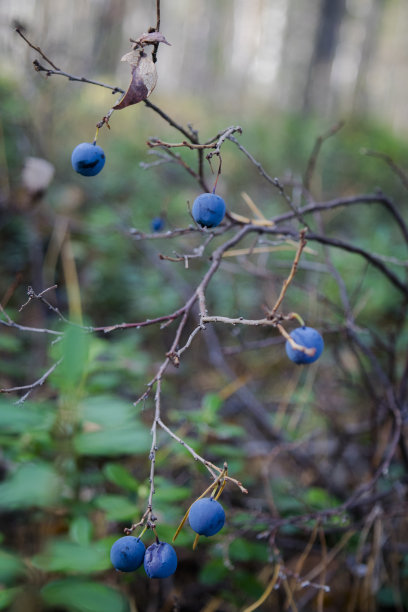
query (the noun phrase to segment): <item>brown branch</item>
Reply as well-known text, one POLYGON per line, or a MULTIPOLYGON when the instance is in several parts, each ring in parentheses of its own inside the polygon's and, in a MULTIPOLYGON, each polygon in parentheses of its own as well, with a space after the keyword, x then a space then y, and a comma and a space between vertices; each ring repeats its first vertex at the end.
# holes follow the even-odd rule
POLYGON ((356 204, 366 204, 375 203, 382 204, 390 213, 395 219, 403 235, 406 242, 408 243, 408 228, 403 218, 396 207, 391 200, 381 193, 379 194, 365 194, 343 198, 339 198, 324 202, 310 204, 301 208, 296 212, 291 211, 277 216, 272 219, 275 224, 295 218, 299 214, 303 216, 309 214, 321 211, 323 212, 344 206, 348 206, 356 204))
POLYGON ((6 318, 6 320, 0 319, 0 325, 17 329, 21 331, 24 331, 36 333, 41 333, 53 335, 60 337, 64 335, 63 332, 60 332, 53 330, 45 328, 38 328, 21 325, 12 320, 0 304, 0 311, 6 318))
POLYGON ((51 70, 51 69, 45 67, 38 62, 38 60, 33 60, 34 69, 38 72, 45 72, 47 77, 48 76, 58 75, 66 78, 70 81, 76 82, 80 82, 94 85, 112 90, 112 93, 120 93, 124 95, 125 91, 119 87, 110 85, 102 82, 93 80, 86 77, 79 77, 58 69, 51 70))
POLYGON ((302 253, 307 243, 305 237, 306 229, 300 230, 299 239, 299 245, 292 265, 290 273, 288 277, 284 282, 279 296, 275 304, 270 312, 270 317, 273 318, 283 300, 288 288, 294 277, 296 273, 299 261, 302 253))
POLYGON ((312 152, 309 158, 304 176, 303 183, 305 189, 309 191, 310 187, 310 183, 313 175, 320 150, 324 142, 331 137, 339 132, 345 124, 344 120, 340 122, 333 126, 326 132, 318 137, 315 142, 312 152))
POLYGON ((302 222, 305 227, 309 228, 307 222, 302 218, 302 214, 296 208, 290 197, 286 192, 283 185, 277 177, 272 178, 265 170, 260 162, 256 160, 238 140, 233 135, 227 136, 249 160, 257 169, 258 171, 265 180, 276 188, 289 206, 294 216, 298 218, 302 222))
POLYGON ((60 70, 44 53, 39 46, 36 46, 31 43, 28 39, 22 32, 20 27, 15 28, 16 33, 28 44, 28 46, 31 48, 41 55, 41 57, 57 71, 60 72, 60 70))
POLYGON ((408 190, 408 175, 403 171, 401 167, 397 165, 389 155, 371 150, 367 149, 362 149, 361 152, 364 155, 381 159, 386 162, 386 163, 391 169, 398 177, 401 181, 404 187, 408 190))
POLYGON ((0 389, 0 393, 6 394, 21 391, 27 391, 15 404, 22 404, 28 397, 35 388, 42 386, 47 379, 58 366, 62 361, 63 358, 60 358, 57 362, 52 365, 39 379, 30 384, 26 385, 9 388, 4 388, 0 389))
POLYGON ((149 100, 143 100, 144 104, 149 108, 155 112, 160 116, 172 127, 181 133, 189 140, 194 143, 198 143, 198 138, 182 126, 176 122, 168 115, 165 112, 155 105, 149 100))

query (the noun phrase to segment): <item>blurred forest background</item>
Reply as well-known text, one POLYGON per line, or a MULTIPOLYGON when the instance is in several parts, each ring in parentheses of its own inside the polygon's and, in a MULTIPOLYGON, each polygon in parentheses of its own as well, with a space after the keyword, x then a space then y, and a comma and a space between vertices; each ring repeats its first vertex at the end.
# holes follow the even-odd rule
MULTIPOLYGON (((108 553, 113 542, 146 511, 153 400, 133 406, 161 364, 173 340, 173 326, 85 334, 64 318, 96 327, 152 319, 181 308, 207 270, 211 248, 188 262, 159 259, 192 252, 204 242, 200 232, 140 239, 158 215, 165 221, 165 231, 192 225, 187 206, 203 189, 177 161, 145 146, 151 136, 175 143, 184 138, 143 103, 112 114, 110 131, 103 127, 98 140, 108 158, 103 172, 92 180, 74 174, 69 159, 77 143, 94 140, 95 126, 118 98, 107 89, 33 71, 32 60, 41 59, 14 31, 16 24, 63 71, 127 89, 130 68, 119 60, 130 48, 129 41, 156 24, 155 0, 0 0, 0 389, 0 609, 13 611, 132 612, 171 611, 234 612, 252 605, 270 586, 277 560, 282 564, 278 584, 257 610, 380 612, 408 610, 407 453, 404 440, 407 414, 407 162, 408 4, 405 0, 161 0, 161 30, 172 46, 161 45, 158 52, 158 83, 150 99, 178 123, 193 126, 205 142, 231 124, 243 127, 238 140, 273 177, 278 177, 293 207, 367 194, 389 198, 392 208, 373 203, 329 209, 308 219, 315 233, 354 245, 354 252, 309 241, 283 305, 284 313, 295 311, 324 335, 326 349, 320 361, 308 369, 295 367, 285 356, 283 339, 274 329, 210 324, 192 343, 177 369, 171 366, 163 377, 163 420, 201 455, 221 466, 228 460, 230 474, 249 488, 248 496, 229 483, 221 499, 228 518, 224 530, 192 551, 193 534, 185 527, 176 543, 179 565, 174 578, 151 582, 142 571, 121 576, 112 569, 108 553), (324 142, 311 177, 306 172, 316 141, 342 119, 345 126, 324 142), (56 284, 46 296, 54 310, 37 299, 26 300, 29 285, 38 293, 56 284), (354 492, 368 483, 366 493, 346 507, 354 492), (24 390, 51 370, 44 383, 24 390)), ((293 261, 297 245, 282 236, 250 236, 224 259, 206 294, 210 314, 259 319, 278 296, 293 261)), ((207 472, 179 445, 161 431, 156 462, 155 506, 160 537, 169 542, 187 507, 209 484, 207 472)), ((222 147, 223 166, 217 189, 231 212, 252 217, 247 196, 268 219, 291 212, 289 204, 235 145, 227 140, 222 147)), ((175 149, 187 163, 194 164, 193 152, 175 149)), ((206 164, 206 179, 211 186, 214 177, 206 164)), ((199 319, 191 317, 187 337, 199 319)))

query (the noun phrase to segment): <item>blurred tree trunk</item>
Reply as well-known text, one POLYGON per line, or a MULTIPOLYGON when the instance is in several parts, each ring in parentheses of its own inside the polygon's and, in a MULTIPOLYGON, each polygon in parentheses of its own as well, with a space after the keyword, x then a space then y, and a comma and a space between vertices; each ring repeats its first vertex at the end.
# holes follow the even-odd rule
POLYGON ((322 0, 320 7, 320 14, 314 42, 314 48, 308 72, 308 77, 304 94, 303 110, 307 112, 311 111, 326 112, 330 105, 330 78, 332 65, 336 52, 340 28, 345 12, 346 0, 322 0))
POLYGON ((122 25, 126 15, 126 0, 106 0, 99 5, 99 9, 95 11, 95 20, 92 29, 94 34, 92 56, 94 73, 113 74, 122 55, 121 50, 124 46, 122 25))
POLYGON ((352 105, 353 111, 359 114, 366 111, 370 94, 370 86, 368 76, 371 70, 373 63, 378 59, 375 54, 378 43, 381 22, 383 17, 385 4, 384 0, 372 0, 365 21, 365 35, 361 50, 360 60, 355 84, 353 104, 352 105))

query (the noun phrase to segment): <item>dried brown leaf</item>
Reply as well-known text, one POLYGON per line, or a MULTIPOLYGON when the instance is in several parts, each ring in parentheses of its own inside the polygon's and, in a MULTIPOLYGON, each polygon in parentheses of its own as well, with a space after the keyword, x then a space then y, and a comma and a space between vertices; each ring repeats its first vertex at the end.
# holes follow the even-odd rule
POLYGON ((122 56, 121 60, 129 63, 131 67, 131 81, 127 90, 120 102, 113 107, 116 111, 140 102, 146 99, 152 93, 157 81, 157 73, 155 65, 150 56, 146 55, 143 51, 138 50, 134 50, 122 56))
POLYGON ((154 31, 156 32, 144 33, 143 33, 137 42, 141 44, 150 44, 163 43, 167 45, 172 46, 171 45, 166 39, 162 33, 160 32, 154 31))

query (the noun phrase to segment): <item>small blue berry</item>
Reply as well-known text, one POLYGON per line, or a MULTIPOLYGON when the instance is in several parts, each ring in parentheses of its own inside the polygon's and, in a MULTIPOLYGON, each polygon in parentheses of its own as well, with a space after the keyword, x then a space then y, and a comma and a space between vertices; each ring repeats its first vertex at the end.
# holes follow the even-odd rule
POLYGON ((130 572, 139 568, 143 561, 145 554, 145 546, 141 540, 133 536, 123 536, 114 543, 110 552, 110 558, 113 565, 116 569, 125 572, 130 572))
POLYGON ((224 200, 219 196, 213 193, 203 193, 196 198, 192 207, 192 214, 195 221, 200 225, 209 228, 218 226, 224 218, 226 207, 224 200))
POLYGON ((298 344, 307 348, 314 348, 316 352, 312 355, 308 355, 304 352, 293 348, 288 340, 286 342, 286 352, 289 358, 296 364, 309 364, 314 362, 321 356, 324 346, 324 342, 320 333, 312 327, 303 326, 293 330, 290 334, 290 337, 298 344))
POLYGON ((105 154, 102 148, 95 144, 89 143, 80 143, 73 151, 71 157, 71 162, 74 170, 78 173, 84 176, 93 176, 99 173, 105 165, 105 154))
POLYGON ((165 578, 173 574, 177 567, 177 555, 175 549, 170 544, 163 542, 154 543, 147 548, 144 559, 144 568, 147 575, 151 578, 165 578))
POLYGON ((165 228, 165 222, 163 218, 161 217, 156 217, 152 219, 151 224, 151 228, 153 232, 158 232, 165 228))
POLYGON ((213 498, 201 498, 192 504, 189 513, 188 518, 190 525, 194 531, 200 535, 211 536, 221 530, 225 522, 225 513, 221 504, 213 498))

